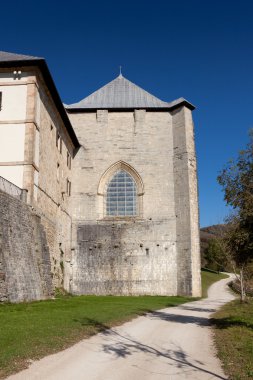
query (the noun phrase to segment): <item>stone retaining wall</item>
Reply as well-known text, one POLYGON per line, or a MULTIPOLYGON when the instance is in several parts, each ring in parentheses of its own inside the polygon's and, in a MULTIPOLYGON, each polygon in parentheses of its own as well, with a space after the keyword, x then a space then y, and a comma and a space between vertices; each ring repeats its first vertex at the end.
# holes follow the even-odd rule
POLYGON ((31 207, 19 200, 5 193, 0 191, 0 301, 18 302, 44 299, 51 297, 53 292, 52 283, 50 257, 44 229, 40 217, 33 211, 31 207))

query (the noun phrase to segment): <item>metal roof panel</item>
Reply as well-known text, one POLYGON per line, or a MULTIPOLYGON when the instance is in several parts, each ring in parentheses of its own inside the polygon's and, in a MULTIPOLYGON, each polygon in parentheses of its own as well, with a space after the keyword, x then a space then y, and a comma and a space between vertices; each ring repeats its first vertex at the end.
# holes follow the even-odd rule
POLYGON ((66 106, 67 109, 96 109, 105 108, 109 109, 116 108, 164 108, 168 107, 168 103, 165 102, 152 95, 138 86, 128 80, 121 75, 118 76, 118 77, 93 93, 79 102, 66 106))
POLYGON ((12 53, 8 52, 0 51, 0 62, 8 62, 19 61, 23 61, 28 60, 26 61, 36 60, 40 60, 44 58, 38 57, 25 55, 12 53))

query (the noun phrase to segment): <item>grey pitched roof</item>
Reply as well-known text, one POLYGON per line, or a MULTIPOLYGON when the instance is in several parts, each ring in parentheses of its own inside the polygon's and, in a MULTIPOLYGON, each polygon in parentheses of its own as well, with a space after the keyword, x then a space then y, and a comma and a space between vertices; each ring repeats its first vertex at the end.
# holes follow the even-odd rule
POLYGON ((131 109, 135 108, 156 109, 169 109, 171 110, 179 106, 184 105, 192 110, 196 107, 183 98, 180 98, 171 102, 165 102, 147 92, 124 77, 120 74, 117 78, 107 84, 90 95, 79 102, 69 105, 64 105, 67 111, 74 112, 79 110, 96 109, 119 109, 126 108, 131 109))
POLYGON ((184 98, 182 97, 179 98, 173 101, 167 103, 168 108, 171 110, 177 108, 179 106, 183 106, 183 105, 188 107, 190 110, 194 110, 195 108, 195 106, 184 98))
POLYGON ((101 88, 79 102, 77 103, 66 106, 67 109, 98 109, 105 108, 109 109, 114 108, 163 108, 168 107, 168 103, 165 102, 152 95, 138 86, 128 80, 121 75, 118 76, 118 77, 101 88))
POLYGON ((25 55, 12 53, 1 51, 0 52, 0 62, 7 62, 20 61, 24 61, 39 60, 44 58, 38 57, 25 55))

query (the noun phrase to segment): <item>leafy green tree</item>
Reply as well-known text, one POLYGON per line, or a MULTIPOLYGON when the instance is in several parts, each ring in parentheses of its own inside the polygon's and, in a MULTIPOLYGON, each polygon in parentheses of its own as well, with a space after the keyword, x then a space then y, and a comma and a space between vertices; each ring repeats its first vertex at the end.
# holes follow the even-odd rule
POLYGON ((205 257, 207 267, 216 271, 222 271, 226 270, 228 262, 228 260, 223 240, 221 237, 215 237, 217 238, 210 239, 208 243, 208 245, 204 252, 204 259, 205 257))
POLYGON ((240 274, 239 279, 241 287, 241 299, 245 300, 245 291, 244 274, 247 267, 253 260, 253 129, 250 134, 250 142, 247 144, 246 149, 240 152, 236 160, 230 160, 218 177, 218 183, 222 186, 224 193, 224 198, 228 204, 234 209, 234 214, 228 221, 228 227, 224 237, 224 241, 226 246, 226 251, 229 255, 235 267, 239 270, 240 274))
POLYGON ((230 160, 226 166, 218 177, 218 181, 223 188, 224 192, 224 197, 227 203, 234 208, 242 222, 243 220, 247 225, 252 227, 253 219, 253 128, 250 133, 250 141, 247 146, 246 149, 240 152, 238 158, 235 160, 230 160))

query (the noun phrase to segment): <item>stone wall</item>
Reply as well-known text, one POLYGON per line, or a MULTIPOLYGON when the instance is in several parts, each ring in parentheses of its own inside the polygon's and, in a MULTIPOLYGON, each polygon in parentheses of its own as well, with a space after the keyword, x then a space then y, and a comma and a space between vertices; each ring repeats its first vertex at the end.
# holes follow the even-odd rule
POLYGON ((191 111, 184 107, 182 107, 172 112, 173 128, 174 154, 173 160, 174 164, 174 177, 176 226, 177 234, 177 256, 178 278, 178 286, 182 295, 192 294, 194 296, 201 296, 200 259, 199 217, 198 204, 196 162, 194 131, 191 111))
POLYGON ((86 224, 83 225, 79 224, 77 229, 78 239, 78 246, 73 261, 73 281, 70 289, 73 294, 94 294, 99 295, 103 294, 126 295, 177 295, 177 288, 176 247, 170 232, 170 224, 162 221, 153 221, 119 222, 112 223, 86 224))
POLYGON ((0 301, 18 302, 45 299, 51 296, 53 291, 52 284, 50 257, 45 232, 41 222, 41 218, 33 211, 31 207, 19 200, 11 196, 0 191, 0 213, 1 217, 0 222, 0 301))
POLYGON ((123 294, 200 295, 200 282, 197 185, 193 124, 190 110, 184 106, 174 112, 141 110, 118 112, 102 110, 91 112, 70 113, 70 118, 82 147, 75 158, 73 168, 73 188, 71 213, 73 218, 73 233, 72 237, 73 251, 70 274, 70 290, 78 294, 123 294), (138 198, 142 205, 140 214, 135 218, 126 221, 105 217, 105 193, 102 186, 108 181, 114 166, 129 165, 140 177, 143 184, 143 194, 138 198))
POLYGON ((64 261, 69 259, 71 248, 71 217, 69 211, 69 194, 72 181, 70 159, 74 158, 74 145, 69 135, 63 120, 41 73, 37 66, 20 67, 21 74, 18 81, 13 75, 14 67, 0 69, 0 85, 3 90, 4 107, 0 114, 0 175, 12 181, 21 188, 27 190, 27 202, 34 207, 40 216, 46 235, 48 247, 49 247, 54 286, 59 287, 64 286, 64 261))
POLYGON ((73 163, 73 191, 71 201, 71 212, 74 220, 87 221, 102 220, 104 216, 104 211, 98 195, 98 186, 105 171, 118 161, 122 161, 133 167, 140 176, 144 184, 143 207, 143 218, 156 220, 171 219, 175 220, 174 191, 173 151, 173 140, 172 117, 168 112, 145 112, 145 110, 137 110, 133 112, 108 112, 107 122, 101 118, 101 111, 97 116, 96 112, 71 114, 69 115, 77 136, 82 146, 77 154, 73 163))
POLYGON ((44 227, 50 253, 51 265, 53 277, 53 283, 55 287, 62 287, 64 284, 64 272, 65 260, 67 260, 70 254, 71 238, 71 217, 69 213, 69 198, 67 182, 71 183, 71 166, 69 162, 70 158, 73 159, 74 153, 74 147, 56 107, 38 70, 35 70, 30 72, 27 94, 27 120, 33 121, 26 124, 26 131, 25 158, 32 164, 26 166, 24 177, 24 186, 28 191, 28 200, 36 210, 41 217, 41 221, 44 227))
MULTIPOLYGON (((30 207, 2 193, 0 200, 0 264, 0 299, 15 302, 49 297, 53 287, 61 286, 76 294, 123 294, 200 295, 200 272, 197 180, 193 125, 191 111, 187 107, 181 106, 171 112, 165 110, 100 110, 68 114, 82 146, 74 159, 74 146, 39 70, 31 66, 28 73, 23 70, 18 86, 26 86, 21 120, 13 120, 20 124, 22 139, 21 155, 12 157, 17 168, 22 168, 19 186, 27 190, 30 207), (108 218, 105 214, 106 185, 117 168, 126 168, 137 182, 139 214, 132 218, 108 218), (69 156, 73 157, 72 168, 69 164, 69 156), (70 196, 70 183, 72 183, 72 195, 70 196)), ((12 128, 13 121, 0 120, 3 135, 12 128)), ((10 82, 10 75, 4 70, 1 79, 15 91, 16 83, 10 82)), ((6 152, 15 152, 14 146, 6 144, 6 152)), ((9 89, 5 89, 7 98, 9 89)))

